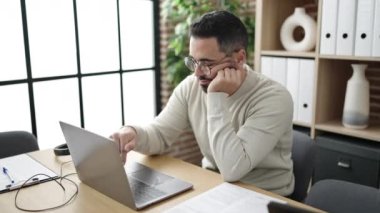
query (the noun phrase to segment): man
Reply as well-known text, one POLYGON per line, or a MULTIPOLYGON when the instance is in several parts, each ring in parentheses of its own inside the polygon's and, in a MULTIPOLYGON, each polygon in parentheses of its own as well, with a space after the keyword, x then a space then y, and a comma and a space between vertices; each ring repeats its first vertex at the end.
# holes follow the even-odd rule
POLYGON ((226 11, 214 11, 204 15, 191 25, 190 34, 189 57, 185 57, 185 64, 195 73, 189 76, 176 87, 166 106, 150 125, 145 127, 131 126, 125 126, 111 136, 119 143, 122 157, 125 161, 127 152, 134 150, 147 154, 157 154, 162 152, 170 146, 184 130, 188 128, 192 129, 203 156, 202 166, 220 172, 226 182, 240 181, 250 183, 267 190, 283 195, 288 195, 293 192, 294 182, 291 157, 292 135, 292 98, 285 88, 254 71, 246 63, 246 51, 248 38, 246 29, 241 21, 234 15, 226 11))

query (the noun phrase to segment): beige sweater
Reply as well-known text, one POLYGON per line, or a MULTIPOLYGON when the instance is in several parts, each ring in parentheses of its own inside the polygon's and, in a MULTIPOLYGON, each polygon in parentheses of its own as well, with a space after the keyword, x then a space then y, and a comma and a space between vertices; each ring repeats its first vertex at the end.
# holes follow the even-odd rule
POLYGON ((246 65, 247 76, 241 87, 230 98, 224 93, 204 93, 198 83, 194 75, 189 76, 176 87, 167 105, 155 119, 153 123, 145 127, 134 126, 138 134, 137 144, 135 150, 148 154, 157 154, 162 152, 176 140, 185 129, 192 129, 203 156, 202 165, 220 172, 225 181, 231 182, 239 180, 253 184, 263 189, 283 195, 288 195, 292 193, 294 186, 293 166, 291 159, 292 133, 292 118, 293 106, 291 97, 287 90, 279 84, 252 70, 246 65))

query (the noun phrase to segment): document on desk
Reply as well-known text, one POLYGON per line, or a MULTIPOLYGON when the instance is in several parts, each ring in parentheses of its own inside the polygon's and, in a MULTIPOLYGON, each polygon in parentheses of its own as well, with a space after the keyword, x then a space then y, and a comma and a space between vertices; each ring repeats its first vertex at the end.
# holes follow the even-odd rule
POLYGON ((271 201, 282 203, 286 204, 286 202, 263 194, 253 191, 228 183, 223 183, 197 196, 177 205, 170 209, 165 212, 168 213, 173 213, 177 212, 186 213, 194 212, 201 213, 215 212, 222 213, 233 213, 237 212, 242 213, 250 213, 254 212, 263 213, 268 213, 267 204, 271 201))
POLYGON ((20 188, 24 182, 33 176, 37 174, 44 174, 42 175, 38 175, 26 183, 25 185, 31 185, 43 182, 54 179, 58 177, 55 173, 43 165, 26 154, 23 154, 14 156, 0 159, 0 193, 9 191, 20 188))

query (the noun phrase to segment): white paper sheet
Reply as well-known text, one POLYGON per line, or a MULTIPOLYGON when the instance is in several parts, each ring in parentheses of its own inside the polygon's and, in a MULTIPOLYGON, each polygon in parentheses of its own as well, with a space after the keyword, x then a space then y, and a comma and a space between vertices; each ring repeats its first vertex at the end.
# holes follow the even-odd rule
MULTIPOLYGON (((0 159, 0 192, 4 191, 8 191, 7 185, 12 185, 10 189, 15 189, 22 185, 24 182, 34 175, 39 174, 44 174, 49 176, 53 178, 57 178, 57 175, 49 169, 30 157, 26 154, 18 155, 6 158, 0 159), (8 175, 3 172, 4 166, 8 171, 8 175), (11 179, 13 179, 15 183, 11 184, 11 179)), ((39 175, 33 181, 37 183, 50 178, 43 175, 39 175)))
POLYGON ((235 212, 243 213, 247 212, 252 213, 252 212, 259 213, 268 213, 267 204, 271 201, 286 203, 284 201, 253 191, 228 183, 223 183, 218 186, 211 189, 176 206, 164 212, 167 213, 175 213, 179 212, 184 213, 193 213, 191 212, 204 213, 214 212, 223 213, 237 213, 235 212))

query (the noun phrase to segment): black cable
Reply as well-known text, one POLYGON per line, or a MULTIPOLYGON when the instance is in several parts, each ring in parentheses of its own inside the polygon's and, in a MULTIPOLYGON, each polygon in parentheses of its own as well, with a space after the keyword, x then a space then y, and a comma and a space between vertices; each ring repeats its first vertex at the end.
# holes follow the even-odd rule
POLYGON ((70 173, 63 176, 62 175, 62 168, 63 166, 72 161, 69 161, 62 163, 60 169, 60 174, 59 178, 55 178, 45 174, 38 174, 34 175, 25 181, 17 191, 15 197, 15 207, 20 210, 30 212, 35 212, 46 211, 56 209, 64 206, 68 204, 74 200, 77 196, 79 192, 79 188, 77 184, 73 181, 67 178, 68 176, 76 174, 77 173, 70 173), (28 182, 29 181, 36 177, 40 175, 45 176, 54 181, 61 187, 64 192, 66 192, 65 188, 62 184, 62 180, 66 180, 70 182, 74 185, 76 189, 72 196, 65 202, 64 203, 59 205, 41 209, 28 209, 19 205, 17 201, 18 195, 21 190, 27 186, 28 182), (58 183, 57 179, 60 179, 58 183))

